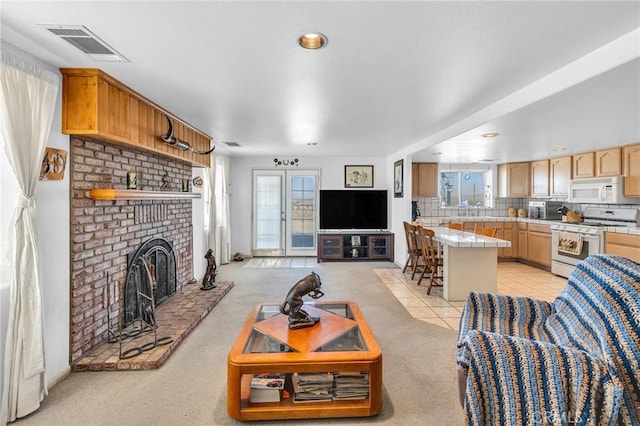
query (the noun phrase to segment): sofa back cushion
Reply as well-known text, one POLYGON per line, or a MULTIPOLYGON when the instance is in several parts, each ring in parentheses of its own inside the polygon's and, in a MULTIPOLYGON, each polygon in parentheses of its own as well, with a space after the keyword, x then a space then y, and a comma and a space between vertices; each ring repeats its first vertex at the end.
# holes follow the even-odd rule
POLYGON ((610 255, 594 255, 579 263, 575 270, 570 274, 567 285, 553 303, 554 308, 552 313, 545 322, 543 329, 549 341, 562 346, 572 347, 602 359, 606 363, 611 374, 624 390, 623 404, 620 408, 621 420, 626 424, 640 424, 640 264, 629 259, 610 255))

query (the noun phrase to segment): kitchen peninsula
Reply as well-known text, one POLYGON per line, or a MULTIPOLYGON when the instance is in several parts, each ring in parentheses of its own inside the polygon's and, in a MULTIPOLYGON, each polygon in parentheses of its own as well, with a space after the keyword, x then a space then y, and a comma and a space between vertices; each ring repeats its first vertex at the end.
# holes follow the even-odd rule
POLYGON ((448 301, 465 301, 470 291, 491 292, 495 293, 497 289, 497 251, 499 247, 511 247, 510 241, 478 235, 470 232, 454 230, 447 227, 433 227, 435 235, 434 239, 443 246, 443 298, 448 301))

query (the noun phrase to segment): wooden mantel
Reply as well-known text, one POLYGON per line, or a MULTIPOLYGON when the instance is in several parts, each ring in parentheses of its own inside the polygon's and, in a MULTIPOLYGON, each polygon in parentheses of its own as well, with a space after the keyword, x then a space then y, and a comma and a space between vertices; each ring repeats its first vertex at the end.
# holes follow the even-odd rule
POLYGON ((201 193, 185 192, 153 191, 114 189, 109 188, 107 189, 92 189, 90 192, 90 198, 96 200, 161 200, 192 199, 201 198, 201 193))
POLYGON ((102 71, 98 69, 60 68, 63 78, 62 107, 62 134, 82 135, 103 141, 153 152, 200 167, 210 167, 210 156, 197 154, 190 151, 181 150, 164 142, 159 135, 167 132, 168 126, 166 115, 172 120, 175 137, 188 143, 197 151, 206 151, 210 149, 211 137, 180 119, 102 71))

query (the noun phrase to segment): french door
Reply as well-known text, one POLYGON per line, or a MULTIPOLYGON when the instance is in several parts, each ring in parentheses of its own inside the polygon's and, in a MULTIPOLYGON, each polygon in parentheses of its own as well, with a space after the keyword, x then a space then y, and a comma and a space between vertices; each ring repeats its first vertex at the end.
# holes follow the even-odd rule
POLYGON ((252 256, 316 256, 316 239, 319 174, 317 170, 253 170, 253 229, 252 256))

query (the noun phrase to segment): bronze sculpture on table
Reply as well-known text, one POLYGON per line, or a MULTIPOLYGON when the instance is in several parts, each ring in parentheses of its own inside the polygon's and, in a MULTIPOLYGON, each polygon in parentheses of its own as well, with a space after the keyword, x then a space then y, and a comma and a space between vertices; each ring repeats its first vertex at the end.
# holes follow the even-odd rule
POLYGON ((201 289, 204 290, 208 290, 212 289, 216 287, 215 280, 217 273, 217 267, 215 257, 213 253, 212 249, 209 249, 205 255, 205 259, 207 259, 207 268, 204 277, 203 277, 201 289))
POLYGON ((319 322, 320 318, 311 316, 308 313, 301 309, 304 303, 302 297, 307 295, 316 300, 325 294, 320 290, 321 284, 320 277, 314 272, 311 273, 296 283, 289 291, 284 302, 280 307, 280 312, 285 315, 289 315, 289 323, 288 327, 293 330, 301 328, 310 327, 319 322))

